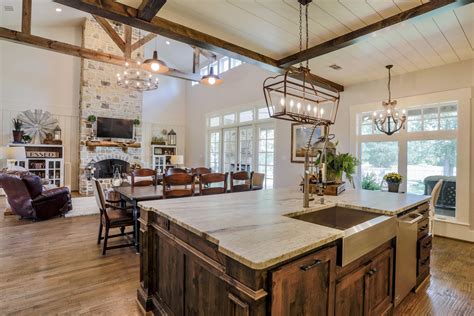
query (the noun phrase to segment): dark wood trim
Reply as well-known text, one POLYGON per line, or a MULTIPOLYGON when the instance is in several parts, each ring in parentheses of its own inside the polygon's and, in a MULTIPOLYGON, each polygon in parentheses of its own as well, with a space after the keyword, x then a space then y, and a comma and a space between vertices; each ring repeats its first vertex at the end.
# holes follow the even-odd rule
POLYGON ((368 35, 372 33, 407 20, 424 17, 423 18, 462 6, 474 2, 473 0, 431 0, 431 1, 395 15, 364 27, 317 45, 297 53, 288 56, 278 60, 277 65, 281 67, 288 67, 297 63, 323 55, 343 48, 354 44, 360 41, 365 40, 368 35))
POLYGON ((149 33, 134 43, 132 44, 131 49, 132 52, 136 50, 141 47, 155 38, 156 38, 157 35, 152 33, 149 33))
POLYGON ((31 34, 31 20, 32 14, 31 16, 32 10, 32 0, 23 0, 22 3, 22 32, 29 34, 31 34))
MULTIPOLYGON (((109 19, 113 20, 172 39, 207 50, 241 60, 247 63, 253 64, 271 72, 280 73, 284 73, 287 69, 279 66, 277 60, 246 48, 237 45, 204 33, 156 16, 151 21, 147 21, 137 18, 138 10, 132 7, 110 0, 54 0, 55 2, 109 19)), ((312 74, 312 79, 316 82, 318 86, 333 91, 343 91, 344 87, 339 84, 312 74)))
POLYGON ((163 6, 166 2, 166 0, 142 0, 142 2, 139 8, 138 7, 138 12, 137 16, 138 18, 143 20, 150 21, 158 12, 163 6))
POLYGON ((124 51, 124 56, 127 58, 131 58, 132 48, 132 31, 133 31, 132 27, 128 25, 124 25, 124 40, 125 44, 124 51))
MULTIPOLYGON (((74 45, 53 40, 5 28, 0 27, 0 39, 7 40, 15 43, 27 45, 73 56, 92 60, 116 65, 123 66, 127 59, 122 56, 113 55, 74 45)), ((199 75, 186 73, 176 69, 169 69, 171 70, 163 75, 190 81, 199 81, 200 77, 199 75)))
POLYGON ((102 28, 109 36, 119 48, 123 53, 125 50, 125 42, 106 19, 99 16, 93 15, 93 16, 102 28))

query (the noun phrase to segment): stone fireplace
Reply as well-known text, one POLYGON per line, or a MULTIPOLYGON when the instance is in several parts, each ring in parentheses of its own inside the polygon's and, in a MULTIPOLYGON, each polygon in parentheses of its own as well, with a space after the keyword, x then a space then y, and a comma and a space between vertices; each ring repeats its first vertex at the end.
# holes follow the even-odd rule
MULTIPOLYGON (((95 161, 101 168, 108 167, 112 168, 112 175, 109 170, 99 171, 101 182, 107 184, 113 176, 113 165, 119 165, 126 170, 132 164, 143 165, 143 153, 142 148, 133 148, 123 149, 119 147, 88 147, 85 142, 94 135, 96 126, 87 122, 88 115, 94 115, 100 117, 124 119, 142 119, 142 93, 122 88, 116 84, 116 74, 123 71, 123 67, 113 65, 90 60, 82 59, 81 70, 80 131, 80 161, 79 190, 81 195, 93 195, 92 182, 87 179, 85 169, 91 161, 95 161)), ((121 56, 122 52, 93 18, 87 18, 84 24, 83 33, 83 47, 121 56)), ((123 25, 113 22, 112 25, 119 34, 123 34, 123 25)), ((141 128, 135 128, 136 141, 141 143, 141 128)), ((133 41, 138 40, 138 34, 134 31, 133 41)), ((137 53, 142 53, 141 48, 131 57, 135 58, 137 53)), ((127 140, 116 139, 118 141, 131 141, 127 140)))

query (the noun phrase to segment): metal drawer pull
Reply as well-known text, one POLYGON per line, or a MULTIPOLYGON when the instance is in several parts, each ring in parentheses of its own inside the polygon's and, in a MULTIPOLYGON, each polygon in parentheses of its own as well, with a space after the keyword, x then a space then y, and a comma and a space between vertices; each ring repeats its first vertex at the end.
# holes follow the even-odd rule
POLYGON ((312 263, 307 265, 304 265, 299 268, 304 271, 306 271, 315 267, 319 265, 322 261, 317 259, 312 263))
POLYGON ((366 274, 370 276, 374 275, 377 271, 377 269, 373 268, 374 269, 370 269, 366 274))

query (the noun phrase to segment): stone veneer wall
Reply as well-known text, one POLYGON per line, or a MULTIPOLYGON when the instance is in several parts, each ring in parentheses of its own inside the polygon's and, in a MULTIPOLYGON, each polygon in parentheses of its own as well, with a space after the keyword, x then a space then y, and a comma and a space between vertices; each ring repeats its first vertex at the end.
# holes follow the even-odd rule
MULTIPOLYGON (((91 129, 87 123, 87 116, 92 115, 100 117, 131 119, 138 118, 142 121, 142 93, 122 88, 116 84, 116 73, 123 72, 124 68, 83 58, 81 68, 81 89, 80 112, 80 157, 79 188, 80 194, 87 195, 93 194, 92 183, 86 179, 84 169, 91 160, 98 161, 105 159, 120 159, 132 163, 143 163, 143 153, 142 148, 129 148, 126 153, 121 148, 105 147, 98 147, 94 150, 90 150, 84 143, 91 134, 91 129)), ((121 56, 122 52, 93 18, 87 18, 83 30, 83 47, 89 48, 121 56)), ((123 25, 113 24, 114 28, 123 35, 123 25)), ((141 131, 139 126, 136 130, 137 141, 141 143, 141 131)), ((138 39, 137 33, 133 32, 134 41, 138 39)), ((136 53, 144 54, 138 49, 132 57, 136 57, 136 53)))

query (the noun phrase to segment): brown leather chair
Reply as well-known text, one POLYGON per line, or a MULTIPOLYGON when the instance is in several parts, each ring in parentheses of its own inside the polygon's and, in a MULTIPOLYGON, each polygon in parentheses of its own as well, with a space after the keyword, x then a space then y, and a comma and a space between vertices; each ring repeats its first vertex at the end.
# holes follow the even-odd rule
POLYGON ((4 172, 0 174, 0 185, 5 192, 13 213, 19 215, 23 218, 29 218, 42 220, 57 216, 61 216, 72 209, 71 197, 69 189, 65 187, 48 190, 43 190, 43 186, 41 182, 41 178, 27 171, 12 171, 8 172, 4 172))
POLYGON ((188 171, 184 169, 180 168, 170 168, 166 170, 166 175, 181 174, 188 174, 188 171))
POLYGON ((100 220, 97 244, 101 244, 101 240, 104 240, 102 255, 106 255, 106 250, 134 246, 133 240, 130 240, 130 243, 117 245, 109 247, 107 247, 108 239, 116 237, 129 237, 126 235, 134 235, 133 231, 125 233, 125 227, 130 226, 134 227, 133 217, 132 213, 123 208, 122 208, 108 204, 107 205, 103 190, 98 180, 93 179, 93 186, 95 198, 100 211, 100 220), (109 235, 109 230, 112 228, 120 228, 121 233, 119 234, 109 235), (105 225, 105 234, 102 238, 102 232, 105 225))
POLYGON ((158 176, 156 170, 143 168, 139 168, 141 169, 136 169, 131 172, 131 186, 149 186, 154 185, 154 186, 158 185, 158 176), (136 181, 135 177, 152 177, 152 180, 142 180, 136 181))
POLYGON ((221 194, 227 192, 227 185, 228 173, 222 174, 224 173, 208 173, 200 175, 199 188, 200 195, 204 195, 221 194), (212 186, 213 183, 222 183, 222 186, 218 187, 212 186))
POLYGON ((236 192, 251 191, 252 189, 252 184, 253 172, 241 171, 237 172, 231 172, 230 175, 230 184, 231 192, 236 192), (245 182, 243 183, 237 184, 236 185, 234 181, 245 182))
POLYGON ((181 173, 166 175, 163 176, 163 199, 173 198, 186 197, 193 196, 195 192, 195 176, 193 175, 181 173), (179 188, 173 188, 173 186, 179 186, 179 188))

